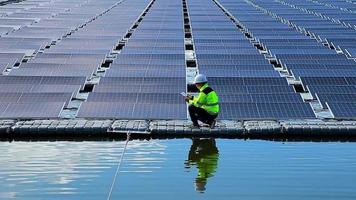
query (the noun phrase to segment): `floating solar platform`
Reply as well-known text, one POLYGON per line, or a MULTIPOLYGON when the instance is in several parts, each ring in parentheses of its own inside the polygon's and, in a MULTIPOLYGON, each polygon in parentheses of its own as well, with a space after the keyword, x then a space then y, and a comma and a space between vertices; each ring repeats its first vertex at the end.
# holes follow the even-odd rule
MULTIPOLYGON (((0 118, 21 119, 46 119, 67 117, 66 112, 74 112, 70 117, 90 123, 99 119, 109 123, 99 123, 101 133, 110 130, 124 130, 115 128, 114 119, 128 120, 127 124, 139 119, 145 130, 161 132, 173 129, 173 133, 194 132, 186 127, 188 119, 187 106, 179 93, 194 90, 190 85, 193 71, 208 75, 209 84, 219 94, 221 110, 217 132, 251 133, 263 125, 265 131, 301 130, 306 123, 294 124, 301 121, 324 120, 314 102, 309 104, 299 92, 299 85, 294 86, 289 84, 301 84, 321 105, 323 111, 331 113, 331 119, 356 119, 355 107, 356 77, 354 18, 351 11, 336 9, 313 2, 307 5, 296 1, 288 1, 292 6, 287 8, 279 2, 265 1, 222 0, 216 1, 197 0, 187 2, 189 10, 183 11, 181 1, 156 1, 149 8, 150 0, 135 0, 118 3, 114 1, 93 1, 57 2, 42 0, 40 1, 22 2, 0 8, 0 15, 6 14, 0 20, 0 69, 4 73, 0 77, 0 118), (186 11, 189 15, 189 27, 184 25, 186 11), (323 13, 319 15, 304 12, 303 9, 323 13), (73 104, 80 109, 70 109, 66 106, 73 104), (192 61, 196 62, 196 67, 189 68, 192 61), (294 82, 288 75, 295 76, 294 82), (244 123, 245 120, 258 120, 244 123), (142 13, 148 7, 148 13, 142 13), (262 12, 264 8, 269 12, 262 12)), ((334 123, 338 126, 346 127, 354 123, 334 123)), ((24 131, 27 124, 14 122, 24 131)), ((84 125, 76 121, 83 129, 84 125)), ((304 127, 318 126, 312 124, 304 127)), ((65 123, 69 127, 72 122, 65 123)), ((39 124, 46 123, 40 120, 39 124)))

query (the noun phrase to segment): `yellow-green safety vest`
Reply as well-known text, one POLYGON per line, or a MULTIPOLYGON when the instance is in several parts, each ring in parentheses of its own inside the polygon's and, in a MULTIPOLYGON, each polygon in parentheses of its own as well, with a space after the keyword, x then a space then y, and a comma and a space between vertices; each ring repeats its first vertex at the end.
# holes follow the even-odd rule
POLYGON ((206 82, 199 90, 199 95, 195 97, 191 100, 190 99, 189 104, 199 107, 205 110, 210 114, 214 115, 219 113, 219 99, 217 94, 212 88, 211 89, 207 83, 206 82))

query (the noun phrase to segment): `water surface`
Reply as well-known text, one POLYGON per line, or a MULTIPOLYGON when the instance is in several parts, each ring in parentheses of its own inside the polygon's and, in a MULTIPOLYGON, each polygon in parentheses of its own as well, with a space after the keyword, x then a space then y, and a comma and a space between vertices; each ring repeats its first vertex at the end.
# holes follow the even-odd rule
MULTIPOLYGON (((355 143, 330 142, 326 143, 304 142, 277 142, 253 140, 249 141, 220 139, 176 139, 174 140, 156 140, 144 141, 134 140, 129 142, 123 158, 112 195, 112 199, 150 199, 154 200, 181 199, 321 199, 356 199, 356 147, 355 143)), ((2 155, 0 161, 0 199, 107 199, 112 181, 123 152, 125 141, 105 142, 64 142, 26 142, 0 143, 0 151, 2 155)))

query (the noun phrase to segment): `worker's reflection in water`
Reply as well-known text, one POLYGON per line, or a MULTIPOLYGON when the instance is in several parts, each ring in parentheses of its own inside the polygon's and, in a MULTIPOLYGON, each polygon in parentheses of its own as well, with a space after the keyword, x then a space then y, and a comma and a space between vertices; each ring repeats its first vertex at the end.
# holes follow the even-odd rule
POLYGON ((187 168, 191 168, 189 167, 196 165, 198 170, 198 174, 195 180, 195 187, 197 191, 202 193, 206 190, 206 186, 208 179, 213 176, 217 169, 218 163, 219 152, 214 139, 199 139, 193 138, 191 147, 189 153, 188 159, 185 163, 187 168))

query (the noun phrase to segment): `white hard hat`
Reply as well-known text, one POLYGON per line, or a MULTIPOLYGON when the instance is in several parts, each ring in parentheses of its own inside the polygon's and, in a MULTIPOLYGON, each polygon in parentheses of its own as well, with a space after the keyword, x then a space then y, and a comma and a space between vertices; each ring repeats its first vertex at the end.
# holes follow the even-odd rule
POLYGON ((193 83, 196 84, 200 83, 204 83, 208 82, 207 77, 206 76, 202 74, 199 74, 195 76, 193 83))

